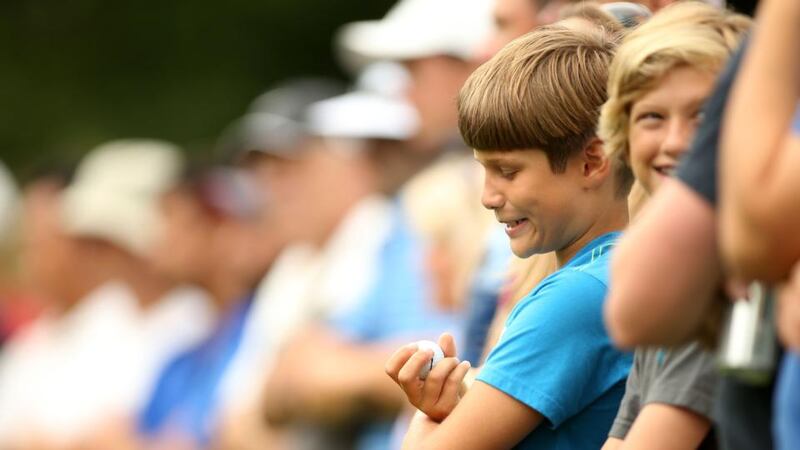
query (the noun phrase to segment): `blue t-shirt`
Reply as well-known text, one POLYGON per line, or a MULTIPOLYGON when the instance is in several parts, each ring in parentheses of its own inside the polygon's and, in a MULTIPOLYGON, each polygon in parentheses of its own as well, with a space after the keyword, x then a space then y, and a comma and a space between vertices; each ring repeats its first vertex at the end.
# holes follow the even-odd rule
POLYGON ((584 247, 563 267, 546 278, 512 310, 498 344, 490 354, 477 379, 500 390, 542 414, 545 420, 515 448, 558 449, 598 449, 603 445, 624 393, 625 383, 632 361, 632 354, 614 349, 603 323, 602 309, 607 290, 609 255, 619 235, 615 232, 598 237, 584 247))
POLYGON ((441 332, 458 330, 461 326, 460 317, 455 312, 442 310, 432 303, 433 293, 425 261, 427 251, 424 243, 408 222, 407 215, 401 202, 395 201, 393 205, 391 229, 381 250, 378 263, 378 272, 375 282, 356 307, 330 318, 329 325, 348 340, 359 343, 389 341, 400 343, 418 339, 436 339, 441 332))
POLYGON ((245 320, 252 304, 253 295, 249 294, 222 318, 210 335, 196 346, 177 356, 165 366, 159 377, 154 391, 145 407, 138 417, 138 433, 145 438, 154 437, 169 427, 171 432, 177 432, 192 440, 197 448, 209 448, 216 421, 219 406, 217 396, 220 383, 239 347, 245 320))

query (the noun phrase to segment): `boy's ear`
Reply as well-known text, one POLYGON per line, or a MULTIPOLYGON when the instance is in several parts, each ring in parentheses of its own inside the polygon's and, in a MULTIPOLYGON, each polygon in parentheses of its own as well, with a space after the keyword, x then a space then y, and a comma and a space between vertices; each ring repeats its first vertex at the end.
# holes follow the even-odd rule
POLYGON ((605 152, 603 141, 596 137, 592 137, 585 145, 581 154, 581 173, 585 184, 583 185, 588 189, 595 189, 604 183, 613 171, 611 160, 605 152))

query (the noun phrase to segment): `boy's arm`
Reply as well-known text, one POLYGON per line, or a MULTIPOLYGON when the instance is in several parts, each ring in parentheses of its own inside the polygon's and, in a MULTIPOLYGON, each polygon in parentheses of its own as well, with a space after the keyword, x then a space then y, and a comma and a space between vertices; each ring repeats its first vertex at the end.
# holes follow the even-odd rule
POLYGON ((618 449, 678 450, 683 449, 696 449, 704 439, 710 428, 710 423, 707 418, 683 408, 659 403, 652 403, 645 406, 636 419, 632 427, 618 449))
POLYGON ((800 257, 800 236, 796 231, 800 223, 800 209, 796 208, 800 179, 797 175, 800 164, 800 136, 792 134, 789 126, 800 97, 800 3, 795 0, 769 0, 762 3, 758 17, 758 25, 734 86, 726 113, 721 152, 721 247, 726 262, 736 274, 747 279, 757 278, 775 280, 785 277, 794 261, 800 257))
POLYGON ((420 412, 415 415, 403 444, 403 449, 425 450, 429 449, 442 450, 452 449, 467 450, 490 450, 512 448, 540 424, 544 418, 538 412, 491 386, 482 382, 476 382, 449 416, 442 423, 436 423, 420 412))
POLYGON ((609 295, 605 307, 606 324, 613 341, 621 347, 629 348, 638 345, 673 344, 685 341, 698 329, 713 301, 720 275, 719 260, 716 245, 715 214, 710 204, 679 181, 667 179, 623 237, 613 255, 609 295))

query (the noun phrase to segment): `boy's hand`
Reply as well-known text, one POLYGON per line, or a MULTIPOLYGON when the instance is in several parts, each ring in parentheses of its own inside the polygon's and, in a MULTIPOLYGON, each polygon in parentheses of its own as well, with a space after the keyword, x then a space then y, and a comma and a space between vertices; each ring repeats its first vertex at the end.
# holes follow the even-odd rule
POLYGON ((470 367, 469 361, 465 361, 460 363, 456 357, 456 349, 453 337, 446 333, 441 335, 438 342, 444 353, 445 358, 433 367, 425 380, 419 378, 420 369, 433 357, 433 352, 429 350, 419 350, 416 344, 409 344, 397 350, 387 362, 385 368, 386 372, 405 392, 411 404, 423 412, 433 420, 439 422, 445 419, 452 411, 461 398, 461 391, 462 381, 470 367))
POLYGON ((786 284, 779 290, 777 298, 776 319, 779 334, 783 343, 788 347, 796 351, 800 351, 800 262, 794 267, 786 284))

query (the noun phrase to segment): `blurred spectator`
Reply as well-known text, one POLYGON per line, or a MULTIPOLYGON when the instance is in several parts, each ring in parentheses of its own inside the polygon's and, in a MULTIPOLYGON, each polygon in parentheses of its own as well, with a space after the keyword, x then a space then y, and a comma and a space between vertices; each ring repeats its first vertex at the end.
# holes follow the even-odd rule
POLYGON ((800 216, 797 200, 798 184, 796 174, 800 144, 800 21, 800 3, 780 0, 763 3, 757 14, 757 27, 734 84, 725 114, 720 159, 720 245, 725 266, 736 275, 746 280, 763 279, 787 283, 778 296, 777 321, 780 335, 789 350, 783 358, 775 392, 775 420, 773 428, 776 449, 790 449, 800 447, 800 347, 798 314, 800 299, 797 294, 798 272, 800 265, 800 240, 797 232, 800 216))
MULTIPOLYGON (((3 446, 58 448, 75 445, 103 430, 106 423, 130 414, 140 406, 150 388, 157 370, 167 358, 201 336, 207 328, 209 316, 201 296, 194 290, 177 289, 145 262, 144 256, 151 246, 158 226, 156 211, 156 197, 174 182, 181 165, 180 153, 171 145, 155 141, 130 140, 113 142, 93 150, 81 163, 74 179, 58 198, 44 196, 57 207, 48 210, 58 215, 49 219, 67 234, 70 242, 53 250, 54 261, 44 256, 42 275, 55 275, 50 290, 65 297, 54 300, 65 313, 44 317, 27 333, 14 342, 0 369, 0 396, 0 440, 3 446)), ((44 231, 59 240, 58 231, 44 231)))
POLYGON ((373 60, 391 60, 403 63, 410 72, 411 80, 407 95, 420 117, 420 128, 416 137, 416 146, 429 151, 439 151, 444 147, 453 146, 463 148, 458 137, 456 127, 457 118, 454 101, 460 87, 475 67, 473 61, 479 49, 491 31, 490 0, 401 0, 380 20, 347 24, 340 32, 338 42, 345 64, 356 65, 373 60))
POLYGON ((603 5, 602 9, 613 16, 617 20, 626 28, 634 28, 647 20, 652 16, 652 12, 645 6, 637 3, 629 2, 611 2, 603 5))
POLYGON ((9 337, 34 318, 38 309, 30 292, 20 285, 18 265, 19 241, 19 222, 20 202, 18 190, 14 178, 0 161, 0 351, 9 337))
MULTIPOLYGON (((365 290, 357 292, 342 289, 357 280, 352 274, 338 282, 338 292, 353 294, 353 303, 344 308, 337 308, 320 317, 325 320, 305 329, 290 343, 271 376, 266 398, 268 413, 271 418, 333 426, 339 430, 339 439, 324 432, 315 444, 304 431, 303 448, 332 448, 354 438, 357 448, 386 448, 391 417, 399 410, 402 399, 384 377, 372 371, 376 364, 380 365, 397 342, 413 337, 421 338, 442 327, 452 328, 451 304, 437 304, 431 294, 430 283, 440 282, 444 290, 452 289, 453 281, 444 278, 430 281, 425 262, 427 250, 409 222, 406 190, 401 191, 401 198, 394 198, 400 180, 393 180, 394 165, 388 163, 402 156, 416 158, 404 143, 414 135, 418 125, 416 111, 391 93, 370 91, 373 67, 367 71, 359 84, 364 89, 312 105, 309 111, 309 131, 330 151, 350 153, 350 164, 369 163, 374 193, 358 203, 350 214, 360 213, 364 233, 348 236, 349 246, 365 244, 365 238, 369 235, 371 254, 361 253, 359 264, 368 264, 370 269, 361 271, 366 278, 365 290), (346 430, 355 425, 367 425, 363 431, 353 436, 346 430), (364 212, 372 210, 370 222, 364 222, 364 212)), ((345 265, 330 260, 321 270, 344 275, 345 265)))
POLYGON ((279 235, 271 234, 262 222, 269 213, 262 205, 252 179, 240 170, 218 168, 195 176, 163 196, 162 203, 165 225, 153 258, 154 264, 177 281, 201 286, 209 293, 219 318, 209 335, 196 345, 174 357, 161 372, 157 385, 139 418, 138 429, 149 447, 170 448, 181 445, 190 448, 208 448, 219 431, 222 412, 228 399, 221 388, 233 362, 241 351, 247 351, 242 346, 243 330, 253 301, 254 289, 261 276, 268 268, 280 248, 279 235))

